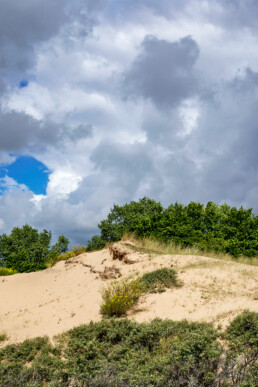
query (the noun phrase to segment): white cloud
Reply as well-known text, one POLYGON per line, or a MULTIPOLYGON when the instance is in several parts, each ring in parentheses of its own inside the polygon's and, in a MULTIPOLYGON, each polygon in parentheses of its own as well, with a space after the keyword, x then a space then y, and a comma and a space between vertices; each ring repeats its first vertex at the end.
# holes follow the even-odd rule
MULTIPOLYGON (((27 0, 26 6, 17 20, 21 38, 15 32, 15 24, 1 25, 7 32, 8 38, 2 46, 5 60, 0 63, 11 63, 0 74, 1 109, 0 114, 0 164, 10 163, 14 158, 13 154, 29 154, 44 163, 51 172, 46 195, 35 195, 25 187, 8 178, 2 181, 5 190, 0 198, 1 233, 15 226, 27 223, 39 228, 51 229, 57 235, 63 232, 75 241, 86 243, 88 237, 97 231, 97 224, 108 212, 113 203, 123 203, 147 195, 168 204, 175 201, 228 201, 233 204, 257 207, 257 140, 257 83, 258 59, 256 22, 246 7, 234 10, 232 22, 228 18, 232 3, 219 0, 212 4, 205 0, 183 0, 179 2, 159 0, 91 2, 87 1, 69 3, 70 17, 58 17, 64 2, 58 1, 58 7, 54 8, 49 31, 45 17, 42 23, 27 24, 30 13, 27 0), (29 79, 28 88, 18 89, 19 80, 29 79), (181 39, 187 36, 188 45, 184 45, 181 39), (247 22, 247 15, 250 19, 250 27, 247 22)), ((33 14, 40 21, 39 10, 47 10, 51 2, 39 2, 41 7, 33 6, 33 14)), ((254 2, 249 2, 250 10, 256 9, 254 2)))

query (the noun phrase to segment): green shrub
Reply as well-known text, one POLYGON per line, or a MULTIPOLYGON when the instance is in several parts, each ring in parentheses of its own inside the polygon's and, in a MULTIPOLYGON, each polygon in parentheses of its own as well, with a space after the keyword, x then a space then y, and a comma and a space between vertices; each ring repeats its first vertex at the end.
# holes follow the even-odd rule
POLYGON ((228 327, 224 336, 228 343, 228 348, 224 357, 224 364, 222 364, 222 373, 225 379, 230 381, 232 386, 250 387, 258 385, 258 313, 246 311, 235 318, 228 327))
MULTIPOLYGON (((246 325, 251 315, 247 319, 247 312, 233 321, 230 328, 223 344, 218 339, 220 334, 211 324, 182 321, 160 320, 156 319, 149 323, 139 323, 124 319, 110 318, 94 323, 79 326, 57 337, 53 345, 47 338, 38 338, 14 345, 10 345, 0 349, 0 385, 4 387, 19 386, 81 386, 98 387, 102 386, 133 387, 151 386, 160 387, 168 386, 173 387, 219 387, 239 386, 244 387, 253 387, 258 385, 257 360, 257 347, 250 353, 242 346, 242 352, 235 356, 231 349, 232 342, 237 334, 237 325, 241 322, 239 331, 250 333, 249 341, 257 336, 257 331, 253 330, 253 323, 246 325)), ((253 317, 258 318, 256 313, 253 317)))
POLYGON ((230 341, 240 343, 248 347, 254 348, 258 348, 258 313, 247 311, 240 315, 235 318, 228 327, 226 331, 226 336, 230 341))
POLYGON ((12 275, 18 273, 17 271, 11 268, 0 268, 0 276, 5 276, 12 275))
POLYGON ((138 280, 133 280, 123 279, 119 281, 112 281, 102 292, 102 297, 103 301, 101 305, 101 311, 102 315, 111 317, 112 316, 119 316, 123 315, 126 311, 130 309, 144 291, 144 284, 138 280))
POLYGON ((165 288, 170 288, 179 286, 179 283, 177 278, 177 274, 175 270, 168 268, 163 268, 147 273, 145 273, 140 279, 140 281, 144 284, 146 291, 152 292, 153 293, 165 291, 165 288))

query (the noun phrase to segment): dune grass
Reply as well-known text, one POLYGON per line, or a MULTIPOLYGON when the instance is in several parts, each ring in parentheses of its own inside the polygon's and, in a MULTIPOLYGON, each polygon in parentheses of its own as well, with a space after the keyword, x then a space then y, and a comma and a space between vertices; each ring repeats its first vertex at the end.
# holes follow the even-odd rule
POLYGON ((226 261, 234 262, 254 266, 258 266, 258 257, 251 258, 242 256, 243 257, 234 258, 228 254, 216 252, 215 251, 203 250, 197 247, 183 247, 172 242, 168 243, 164 243, 154 239, 149 238, 145 238, 139 239, 133 234, 125 234, 122 239, 124 241, 129 241, 133 243, 135 247, 130 247, 136 250, 139 249, 138 251, 143 253, 157 255, 165 254, 172 255, 185 255, 202 256, 221 260, 226 261))

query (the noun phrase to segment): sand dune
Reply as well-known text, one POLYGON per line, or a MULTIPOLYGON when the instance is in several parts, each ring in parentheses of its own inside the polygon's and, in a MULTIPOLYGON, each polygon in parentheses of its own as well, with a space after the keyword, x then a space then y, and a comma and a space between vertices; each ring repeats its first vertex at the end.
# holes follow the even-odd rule
POLYGON ((203 321, 219 323, 225 325, 245 309, 258 312, 258 289, 257 285, 258 271, 257 267, 196 256, 164 255, 152 255, 129 251, 128 255, 130 264, 117 260, 113 260, 108 249, 97 252, 85 253, 68 260, 59 262, 53 267, 40 272, 25 274, 18 274, 7 277, 0 277, 0 294, 1 298, 0 319, 0 333, 5 332, 9 338, 3 345, 7 343, 20 342, 27 338, 46 335, 51 337, 75 326, 93 321, 101 320, 100 309, 101 297, 100 290, 109 281, 103 279, 103 273, 114 267, 120 272, 122 277, 134 274, 147 272, 163 267, 172 267, 177 270, 179 279, 184 283, 182 287, 168 290, 164 293, 144 295, 133 310, 128 313, 128 317, 139 322, 148 321, 156 317, 176 320, 187 319, 193 321, 203 321))

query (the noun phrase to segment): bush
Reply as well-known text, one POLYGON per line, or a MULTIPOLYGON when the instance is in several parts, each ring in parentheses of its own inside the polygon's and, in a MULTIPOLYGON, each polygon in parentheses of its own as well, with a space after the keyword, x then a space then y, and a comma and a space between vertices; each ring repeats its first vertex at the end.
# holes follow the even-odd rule
POLYGON ((177 287, 179 284, 177 277, 177 274, 175 270, 167 268, 163 268, 147 273, 145 273, 140 279, 140 281, 144 284, 146 291, 153 292, 151 293, 161 292, 165 291, 165 288, 177 287))
POLYGON ((12 275, 18 273, 17 271, 10 268, 0 268, 0 276, 5 276, 12 275))
POLYGON ((234 319, 226 330, 225 337, 228 343, 228 349, 224 357, 224 363, 221 368, 222 369, 221 373, 225 379, 231 381, 230 385, 246 387, 258 385, 258 369, 257 365, 258 359, 258 313, 246 311, 234 319))
MULTIPOLYGON (((175 387, 219 387, 233 386, 249 387, 258 386, 257 361, 257 349, 248 354, 243 346, 240 355, 235 357, 230 348, 232 344, 231 336, 226 336, 223 345, 219 339, 220 334, 211 324, 182 321, 160 320, 156 319, 149 323, 139 323, 124 319, 111 318, 77 327, 57 337, 52 345, 47 338, 37 338, 18 344, 9 345, 0 349, 0 385, 4 387, 15 386, 96 386, 138 387, 149 386, 162 387, 166 386, 175 387)), ((240 326, 244 327, 243 332, 249 331, 251 339, 257 337, 257 332, 247 327, 247 320, 256 320, 258 315, 250 314, 248 318, 246 313, 236 319, 230 324, 237 335, 237 324, 241 321, 240 326)))
POLYGON ((103 301, 101 305, 101 311, 102 315, 111 317, 112 316, 119 316, 123 315, 126 311, 130 309, 144 291, 144 284, 138 280, 132 280, 125 279, 118 281, 113 281, 102 291, 102 295, 103 301))
POLYGON ((76 255, 76 256, 78 255, 86 252, 86 247, 82 245, 78 244, 76 244, 72 246, 72 250, 76 255))
POLYGON ((235 318, 227 328, 226 333, 227 339, 230 339, 230 341, 240 343, 248 347, 254 348, 258 348, 258 313, 246 311, 244 313, 235 318))

